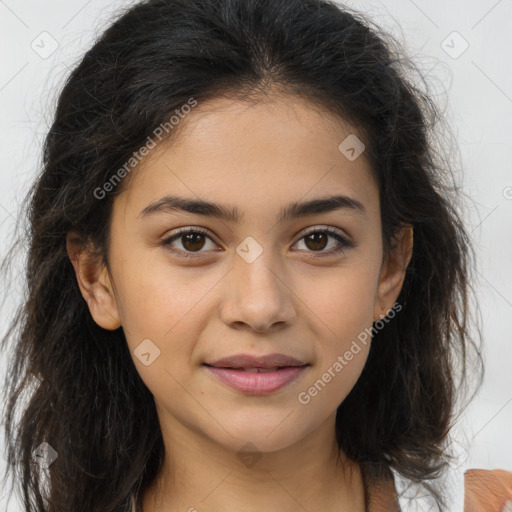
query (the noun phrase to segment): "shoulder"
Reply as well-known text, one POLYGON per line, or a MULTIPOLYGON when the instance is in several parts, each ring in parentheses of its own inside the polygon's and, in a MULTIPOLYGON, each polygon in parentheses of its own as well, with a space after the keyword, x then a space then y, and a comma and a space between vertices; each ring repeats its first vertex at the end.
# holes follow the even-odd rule
POLYGON ((464 502, 464 512, 512 512, 512 471, 508 471, 497 469, 493 470, 475 469, 465 471, 464 478, 465 497, 464 502))

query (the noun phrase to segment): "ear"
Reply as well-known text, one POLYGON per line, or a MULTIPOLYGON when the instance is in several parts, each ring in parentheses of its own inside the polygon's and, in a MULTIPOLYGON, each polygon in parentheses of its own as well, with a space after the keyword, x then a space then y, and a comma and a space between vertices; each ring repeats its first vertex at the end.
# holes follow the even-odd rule
POLYGON ((374 321, 377 321, 386 316, 394 304, 401 290, 405 277, 407 267, 411 259, 413 250, 413 230, 412 226, 407 224, 402 226, 393 239, 393 243, 389 252, 385 257, 381 269, 378 288, 373 312, 374 321))
POLYGON ((91 247, 86 247, 80 234, 73 230, 67 234, 66 243, 68 255, 73 265, 80 290, 88 305, 90 313, 97 324, 107 330, 114 330, 121 326, 120 316, 109 274, 100 254, 91 247))

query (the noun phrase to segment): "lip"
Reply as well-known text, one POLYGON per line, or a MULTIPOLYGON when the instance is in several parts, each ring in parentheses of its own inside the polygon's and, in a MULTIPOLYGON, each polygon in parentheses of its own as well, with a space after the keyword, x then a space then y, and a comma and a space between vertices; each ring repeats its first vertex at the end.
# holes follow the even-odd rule
POLYGON ((307 367, 307 365, 303 366, 285 367, 275 371, 263 372, 250 372, 242 369, 222 368, 214 367, 205 365, 206 369, 212 373, 227 385, 239 391, 249 394, 267 394, 276 391, 296 379, 307 367))
POLYGON ((204 363, 206 369, 230 387, 246 394, 267 394, 278 390, 299 377, 309 365, 296 358, 282 354, 272 354, 264 356, 253 356, 245 354, 238 354, 209 363, 204 363))
POLYGON ((249 354, 237 354, 223 358, 213 362, 204 363, 208 365, 208 366, 222 368, 242 368, 246 369, 253 368, 263 368, 265 369, 279 367, 294 367, 307 365, 307 363, 291 356, 275 353, 262 356, 253 356, 249 354))

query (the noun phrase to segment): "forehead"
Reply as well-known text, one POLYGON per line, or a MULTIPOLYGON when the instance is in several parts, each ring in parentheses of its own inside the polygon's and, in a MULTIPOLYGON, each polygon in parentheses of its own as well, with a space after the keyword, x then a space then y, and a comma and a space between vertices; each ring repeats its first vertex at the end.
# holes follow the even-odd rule
POLYGON ((348 137, 362 138, 358 132, 341 118, 300 97, 279 95, 253 103, 248 103, 229 98, 218 98, 199 104, 189 113, 182 117, 177 135, 173 140, 158 144, 137 166, 122 200, 139 210, 166 194, 208 199, 229 205, 238 204, 241 211, 252 204, 267 208, 279 208, 290 200, 309 199, 337 192, 357 196, 359 200, 369 202, 378 200, 377 186, 370 166, 363 153, 354 160, 349 160, 339 147, 348 137))
POLYGON ((224 157, 229 156, 229 160, 245 159, 246 154, 255 154, 261 159, 268 157, 274 160, 286 153, 289 159, 294 155, 300 158, 309 155, 314 158, 316 153, 338 147, 342 139, 351 134, 356 134, 361 138, 356 129, 340 117, 315 103, 296 95, 287 95, 281 93, 255 101, 244 102, 228 97, 215 98, 199 105, 180 122, 180 134, 173 142, 174 150, 187 152, 208 151, 224 157), (268 149, 263 154, 260 149, 268 149))

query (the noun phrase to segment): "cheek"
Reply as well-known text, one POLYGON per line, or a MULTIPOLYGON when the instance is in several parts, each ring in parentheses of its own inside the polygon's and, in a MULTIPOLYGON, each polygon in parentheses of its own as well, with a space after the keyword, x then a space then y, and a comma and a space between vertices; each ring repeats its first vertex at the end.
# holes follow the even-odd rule
MULTIPOLYGON (((198 302, 193 293, 170 293, 162 281, 152 286, 150 282, 145 281, 144 285, 132 291, 137 293, 137 299, 125 301, 123 327, 129 351, 136 369, 140 377, 152 394, 160 400, 172 397, 172 403, 176 403, 176 397, 183 395, 183 383, 187 382, 190 375, 190 363, 195 341, 199 336, 193 331, 201 329, 198 319, 194 314, 193 304, 198 302)), ((178 403, 182 403, 183 399, 178 399, 178 403)))
POLYGON ((163 262, 158 258, 149 263, 142 265, 135 260, 124 266, 123 273, 119 277, 120 315, 127 335, 135 340, 141 337, 153 337, 163 343, 176 332, 182 331, 185 325, 190 324, 192 319, 199 323, 204 311, 204 298, 215 283, 216 277, 205 273, 200 276, 193 269, 179 268, 172 268, 170 264, 163 262))
POLYGON ((196 343, 209 318, 214 315, 213 306, 208 300, 208 294, 219 280, 219 276, 205 273, 198 277, 197 270, 183 268, 171 270, 169 265, 161 265, 155 262, 151 265, 133 265, 131 269, 125 266, 123 275, 119 277, 119 290, 121 319, 129 350, 139 375, 153 394, 160 396, 173 390, 182 391, 178 383, 186 381, 190 377, 192 357, 196 343), (139 357, 149 352, 149 356, 139 357), (149 365, 143 363, 151 361, 149 365))
POLYGON ((377 273, 374 268, 362 265, 343 269, 325 279, 316 279, 314 288, 310 290, 306 302, 318 342, 317 359, 317 369, 310 382, 313 387, 306 391, 309 396, 322 395, 321 402, 328 402, 332 405, 341 403, 358 379, 365 364, 370 347, 374 300, 377 283, 377 273))
POLYGON ((328 347, 337 345, 338 350, 342 348, 346 342, 359 334, 366 327, 372 324, 373 316, 373 311, 377 287, 377 269, 367 265, 351 265, 337 270, 314 276, 304 276, 299 293, 306 310, 316 321, 319 330, 316 334, 320 340, 328 340, 328 347))

